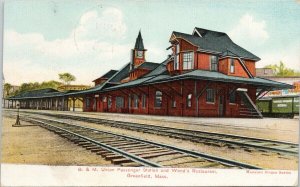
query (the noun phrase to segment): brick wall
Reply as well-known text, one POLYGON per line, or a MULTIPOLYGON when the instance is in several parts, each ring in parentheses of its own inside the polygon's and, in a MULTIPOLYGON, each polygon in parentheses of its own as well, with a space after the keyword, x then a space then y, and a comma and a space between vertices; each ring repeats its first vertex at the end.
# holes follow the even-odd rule
MULTIPOLYGON (((250 98, 255 102, 256 89, 253 87, 245 85, 241 85, 226 83, 217 83, 219 82, 210 83, 208 87, 216 90, 215 99, 213 103, 206 102, 207 91, 203 91, 209 82, 206 81, 184 80, 182 81, 174 81, 172 82, 146 86, 142 86, 137 88, 133 88, 114 91, 100 94, 97 104, 97 111, 102 112, 113 112, 137 114, 165 115, 174 116, 196 116, 215 117, 219 116, 220 97, 223 97, 223 108, 225 117, 238 117, 241 104, 241 100, 239 94, 236 94, 236 103, 229 103, 229 90, 237 88, 247 88, 250 98), (162 107, 155 107, 155 94, 157 90, 162 91, 162 107), (118 96, 124 98, 124 108, 120 109, 116 109, 116 97, 118 96), (139 100, 139 104, 137 108, 134 108, 134 101, 133 96, 134 94, 138 95, 139 100), (188 94, 192 94, 192 103, 190 107, 187 104, 187 98, 188 94), (146 93, 146 107, 142 108, 142 95, 146 93), (197 100, 196 95, 202 92, 203 93, 198 100, 198 113, 197 110, 197 100), (111 96, 111 108, 108 108, 108 100, 111 96), (131 97, 131 106, 129 109, 129 93, 131 97), (176 107, 171 106, 174 99, 176 102, 176 107), (102 98, 106 96, 106 101, 102 98)), ((90 107, 84 109, 84 111, 94 111, 93 106, 94 99, 90 99, 90 107)), ((94 98, 91 94, 88 98, 94 98)), ((84 99, 84 106, 86 106, 85 101, 84 99)))

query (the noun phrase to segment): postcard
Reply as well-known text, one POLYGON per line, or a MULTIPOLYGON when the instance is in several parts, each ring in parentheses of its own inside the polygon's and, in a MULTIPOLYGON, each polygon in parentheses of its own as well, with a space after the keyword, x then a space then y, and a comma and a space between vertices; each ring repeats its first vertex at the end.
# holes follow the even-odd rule
POLYGON ((171 0, 158 1, 136 0, 88 0, 8 0, 3 2, 3 51, 1 154, 1 186, 298 186, 300 66, 300 0, 245 1, 171 0))

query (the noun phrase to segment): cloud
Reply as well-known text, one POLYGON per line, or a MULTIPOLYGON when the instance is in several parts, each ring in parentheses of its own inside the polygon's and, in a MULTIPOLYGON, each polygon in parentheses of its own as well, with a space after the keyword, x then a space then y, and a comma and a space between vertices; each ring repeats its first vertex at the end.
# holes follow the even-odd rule
POLYGON ((297 71, 300 71, 300 57, 299 53, 300 49, 300 44, 296 43, 297 44, 291 44, 290 46, 286 46, 284 49, 280 49, 280 51, 270 52, 260 55, 261 59, 256 65, 258 66, 256 67, 263 67, 270 64, 277 64, 281 61, 289 68, 293 69, 297 71))
POLYGON ((240 19, 237 25, 230 31, 228 33, 232 39, 233 39, 239 43, 243 44, 252 45, 256 46, 255 45, 264 43, 269 37, 269 35, 266 29, 266 22, 263 20, 256 20, 253 16, 249 14, 244 14, 240 19))
POLYGON ((123 15, 121 11, 115 8, 107 8, 100 14, 96 11, 90 11, 82 15, 77 28, 73 31, 72 31, 71 35, 74 35, 75 38, 82 39, 93 39, 97 38, 98 40, 107 39, 114 40, 118 40, 124 38, 124 36, 127 30, 127 27, 123 20, 123 15))
POLYGON ((91 11, 87 12, 81 16, 78 26, 71 31, 69 36, 63 39, 50 40, 46 40, 42 33, 19 33, 14 30, 6 30, 4 38, 4 69, 6 81, 15 84, 19 84, 28 81, 41 81, 53 79, 57 79, 58 72, 69 72, 75 74, 79 83, 91 84, 91 81, 110 69, 118 68, 129 62, 130 44, 122 44, 113 40, 121 41, 124 37, 127 29, 123 19, 122 12, 115 8, 107 8, 100 14, 95 11, 91 11))
MULTIPOLYGON (((71 31, 68 37, 62 39, 48 40, 40 33, 20 33, 13 30, 6 30, 4 38, 4 65, 5 81, 14 84, 20 84, 24 82, 58 80, 58 73, 65 72, 69 72, 77 77, 75 84, 86 84, 91 85, 93 80, 97 78, 111 69, 119 69, 130 61, 130 49, 132 49, 132 42, 128 43, 123 42, 127 31, 127 27, 123 19, 123 15, 121 11, 115 8, 106 8, 100 13, 96 11, 88 11, 81 16, 76 27, 71 31)), ((146 59, 152 61, 159 62, 162 58, 166 57, 166 51, 154 44, 149 44, 146 59)))

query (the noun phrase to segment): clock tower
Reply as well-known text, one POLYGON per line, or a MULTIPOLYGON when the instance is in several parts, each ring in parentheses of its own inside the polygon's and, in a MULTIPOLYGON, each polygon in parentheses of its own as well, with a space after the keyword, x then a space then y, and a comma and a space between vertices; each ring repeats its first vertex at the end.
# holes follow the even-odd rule
POLYGON ((131 70, 132 70, 136 67, 145 62, 145 55, 146 49, 144 47, 143 40, 141 35, 141 31, 139 31, 138 37, 137 37, 134 49, 132 49, 131 56, 131 70))

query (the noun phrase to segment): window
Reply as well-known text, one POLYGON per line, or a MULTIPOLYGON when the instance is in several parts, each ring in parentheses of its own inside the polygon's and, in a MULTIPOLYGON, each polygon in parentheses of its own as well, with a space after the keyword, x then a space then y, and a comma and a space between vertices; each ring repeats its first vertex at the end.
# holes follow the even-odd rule
POLYGON ((93 110, 96 110, 97 108, 97 98, 94 98, 93 103, 93 110))
POLYGON ((176 108, 176 101, 174 97, 172 100, 172 107, 175 108, 176 108))
POLYGON ((86 98, 86 108, 90 107, 91 102, 90 104, 90 98, 86 98))
POLYGON ((213 89, 207 89, 206 92, 207 93, 206 96, 206 102, 209 102, 214 103, 215 101, 215 90, 213 89))
POLYGON ((124 106, 124 98, 122 97, 116 97, 116 107, 117 109, 125 107, 124 106))
POLYGON ((112 99, 110 95, 108 98, 108 108, 110 109, 112 105, 112 99))
POLYGON ((183 67, 184 71, 186 69, 193 69, 193 62, 194 64, 193 55, 195 53, 191 52, 187 52, 189 53, 184 53, 183 56, 183 67))
POLYGON ((230 73, 234 73, 235 71, 235 64, 234 59, 230 59, 230 73))
POLYGON ((156 91, 155 98, 155 107, 161 107, 162 105, 162 92, 160 91, 156 91))
POLYGON ((131 108, 131 95, 129 93, 128 100, 128 108, 131 108))
POLYGON ((179 68, 179 54, 177 54, 176 56, 175 54, 174 63, 174 70, 178 70, 179 68))
POLYGON ((107 102, 107 100, 106 96, 103 96, 102 101, 103 102, 107 102))
POLYGON ((178 43, 176 46, 176 53, 177 55, 180 51, 180 47, 178 43))
POLYGON ((139 102, 139 100, 138 95, 134 94, 133 97, 133 103, 134 101, 133 105, 134 103, 134 108, 138 108, 139 102))
POLYGON ((217 56, 210 56, 210 59, 211 71, 218 71, 218 65, 217 60, 217 56))
POLYGON ((146 95, 144 93, 142 96, 142 108, 146 108, 146 95))
POLYGON ((188 94, 187 97, 187 107, 192 107, 192 94, 188 94))
POLYGON ((174 70, 178 70, 179 68, 179 53, 180 51, 179 44, 176 45, 176 50, 174 60, 174 70))
POLYGON ((232 103, 236 103, 236 91, 232 90, 230 90, 229 93, 230 93, 229 98, 229 102, 232 103))

